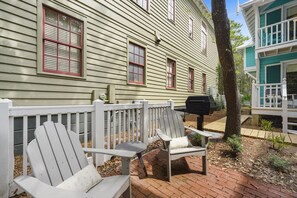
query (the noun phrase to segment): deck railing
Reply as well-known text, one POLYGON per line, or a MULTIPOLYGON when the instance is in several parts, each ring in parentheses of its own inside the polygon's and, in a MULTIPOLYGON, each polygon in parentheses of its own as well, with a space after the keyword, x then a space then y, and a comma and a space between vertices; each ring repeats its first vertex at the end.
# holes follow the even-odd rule
POLYGON ((290 19, 279 22, 274 24, 259 28, 258 31, 259 38, 259 42, 258 46, 261 47, 273 46, 294 41, 297 41, 297 17, 290 19))
POLYGON ((268 108, 273 109, 282 108, 284 93, 286 94, 286 80, 284 79, 282 83, 266 84, 257 84, 253 81, 252 90, 252 108, 268 108))
MULTIPOLYGON (((0 99, 0 149, 1 153, 0 168, 0 196, 7 197, 12 194, 14 174, 14 167, 15 139, 15 135, 17 130, 22 133, 21 141, 22 153, 22 174, 27 175, 28 163, 26 151, 28 144, 33 137, 33 133, 35 129, 46 121, 52 121, 62 123, 67 129, 75 132, 79 137, 84 147, 103 148, 114 149, 116 145, 122 142, 141 141, 148 143, 156 138, 155 130, 159 125, 159 117, 162 111, 166 108, 173 108, 174 104, 172 100, 165 103, 157 104, 149 104, 148 101, 137 101, 132 104, 104 104, 101 100, 94 101, 92 105, 51 106, 14 107, 11 100, 0 99)), ((105 157, 101 155, 97 155, 94 160, 97 166, 104 163, 105 157)))

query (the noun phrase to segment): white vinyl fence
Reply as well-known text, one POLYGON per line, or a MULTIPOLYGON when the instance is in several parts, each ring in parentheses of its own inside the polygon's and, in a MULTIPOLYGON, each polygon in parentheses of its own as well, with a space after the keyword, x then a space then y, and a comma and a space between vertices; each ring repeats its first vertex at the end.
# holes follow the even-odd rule
MULTIPOLYGON (((27 175, 28 161, 26 152, 28 144, 36 127, 40 126, 46 121, 51 121, 61 123, 69 130, 76 132, 85 147, 102 148, 114 149, 116 145, 122 142, 139 141, 146 143, 153 141, 156 137, 155 129, 159 126, 159 118, 161 113, 165 108, 169 108, 173 109, 174 104, 171 100, 165 103, 159 104, 149 104, 148 101, 137 101, 132 104, 105 104, 100 100, 94 101, 92 105, 51 106, 36 106, 14 107, 11 100, 4 99, 0 99, 0 149, 1 153, 0 168, 0 197, 9 197, 15 190, 13 182, 15 164, 14 159, 16 139, 21 142, 22 158, 22 174, 27 175), (22 138, 15 138, 16 131, 21 131, 18 135, 22 134, 22 138), (20 129, 15 130, 16 122, 21 122, 20 129)), ((94 160, 97 166, 103 164, 105 158, 101 155, 97 155, 94 160)))

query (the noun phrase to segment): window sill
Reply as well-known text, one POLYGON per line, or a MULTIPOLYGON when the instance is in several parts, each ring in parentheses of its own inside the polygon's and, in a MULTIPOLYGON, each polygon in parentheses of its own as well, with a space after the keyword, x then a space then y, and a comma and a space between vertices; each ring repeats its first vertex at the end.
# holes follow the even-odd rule
POLYGON ((131 82, 127 82, 127 85, 134 86, 147 87, 147 85, 145 84, 140 84, 131 82))
POLYGON ((54 73, 41 71, 38 71, 37 74, 41 76, 46 76, 51 77, 62 78, 73 79, 82 80, 86 80, 86 76, 76 76, 61 74, 54 73))
POLYGON ((177 90, 176 87, 166 87, 167 90, 171 90, 176 91, 177 90))
POLYGON ((167 18, 169 22, 173 24, 174 26, 175 24, 175 20, 170 20, 172 19, 167 18))

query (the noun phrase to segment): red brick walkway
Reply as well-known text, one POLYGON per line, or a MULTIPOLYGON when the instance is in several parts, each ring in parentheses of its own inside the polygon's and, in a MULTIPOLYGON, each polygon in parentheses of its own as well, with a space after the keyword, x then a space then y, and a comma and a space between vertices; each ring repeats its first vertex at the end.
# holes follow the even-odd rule
POLYGON ((156 157, 159 151, 155 150, 144 156, 145 164, 147 168, 149 176, 145 177, 138 163, 138 160, 133 161, 132 166, 132 189, 133 197, 139 198, 146 197, 186 197, 190 198, 199 197, 273 197, 297 197, 297 193, 290 192, 280 187, 255 180, 238 172, 230 170, 223 170, 215 166, 209 165, 208 174, 207 176, 201 174, 201 159, 198 157, 190 157, 174 161, 172 165, 172 174, 173 172, 172 182, 167 182, 165 178, 166 174, 166 167, 164 162, 159 161, 156 157))

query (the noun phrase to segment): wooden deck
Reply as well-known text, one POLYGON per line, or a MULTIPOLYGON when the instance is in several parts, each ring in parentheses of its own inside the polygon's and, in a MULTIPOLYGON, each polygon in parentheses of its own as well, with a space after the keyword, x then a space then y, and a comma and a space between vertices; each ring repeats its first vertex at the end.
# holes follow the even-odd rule
MULTIPOLYGON (((266 132, 262 130, 258 130, 245 128, 241 128, 241 132, 242 136, 254 138, 265 139, 273 134, 276 135, 282 134, 278 132, 266 132)), ((223 118, 208 124, 204 126, 204 130, 216 132, 224 133, 226 120, 226 117, 223 118)), ((293 134, 291 134, 281 133, 286 136, 285 141, 287 143, 289 143, 297 145, 297 135, 293 134)), ((249 117, 245 115, 244 115, 242 116, 241 117, 241 123, 242 123, 249 117)))

